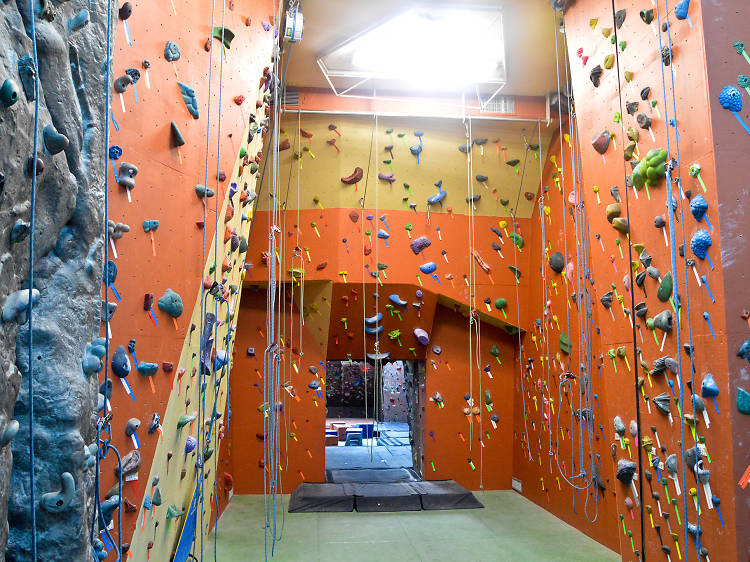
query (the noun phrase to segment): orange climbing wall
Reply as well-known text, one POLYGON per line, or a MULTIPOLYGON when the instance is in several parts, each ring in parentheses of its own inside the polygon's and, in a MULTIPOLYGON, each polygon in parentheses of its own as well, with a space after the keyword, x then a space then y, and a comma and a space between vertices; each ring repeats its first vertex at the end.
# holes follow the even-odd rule
MULTIPOLYGON (((613 477, 616 461, 630 455, 615 439, 612 419, 618 414, 627 426, 636 416, 636 399, 640 407, 642 436, 657 440, 650 426, 654 427, 667 454, 681 455, 680 440, 691 447, 695 442, 689 426, 682 423, 682 414, 692 413, 689 388, 685 388, 686 407, 671 404, 674 426, 646 400, 662 392, 672 395, 664 375, 649 377, 642 371, 643 393, 634 393, 634 370, 639 368, 640 357, 634 357, 633 330, 622 308, 633 309, 622 277, 628 273, 628 238, 614 230, 606 220, 605 207, 614 201, 608 190, 617 184, 622 200, 622 212, 625 217, 627 189, 631 242, 643 244, 663 276, 670 268, 670 245, 686 243, 689 258, 695 257, 689 249, 690 237, 701 227, 691 215, 685 199, 685 213, 676 226, 677 239, 667 247, 661 232, 653 226, 654 215, 665 213, 667 190, 665 179, 647 193, 626 187, 625 174, 630 172, 630 164, 623 168, 624 133, 613 117, 618 111, 625 127, 635 127, 640 133, 638 148, 642 157, 653 147, 667 147, 666 110, 672 118, 672 68, 680 139, 681 180, 683 189, 703 194, 700 184, 686 173, 691 163, 700 162, 707 190, 704 194, 714 229, 709 254, 717 268, 712 271, 706 261, 697 260, 698 275, 706 275, 717 302, 713 304, 704 286, 700 288, 690 267, 686 273, 678 256, 676 283, 683 302, 681 343, 688 342, 688 302, 695 356, 695 390, 708 372, 712 372, 720 390, 718 415, 710 399, 704 399, 712 426, 706 427, 699 413, 698 435, 704 437, 710 460, 706 459, 712 493, 721 498, 722 525, 717 510, 708 508, 703 488, 699 483, 701 544, 713 559, 744 559, 735 546, 735 497, 732 435, 728 430, 734 397, 729 392, 720 235, 723 229, 737 227, 718 223, 717 192, 726 188, 716 183, 712 123, 706 119, 706 109, 718 103, 708 97, 701 5, 692 4, 689 13, 693 26, 670 17, 674 56, 673 66, 665 68, 667 94, 662 90, 661 61, 657 31, 639 19, 639 11, 649 6, 627 1, 615 3, 616 9, 626 9, 626 18, 616 40, 627 42, 620 55, 623 108, 618 97, 617 66, 604 71, 598 89, 590 81, 589 72, 615 50, 605 33, 614 27, 609 1, 577 1, 565 14, 566 32, 581 143, 582 197, 588 218, 587 242, 591 250, 591 275, 594 300, 593 321, 602 333, 593 335, 594 362, 593 387, 599 402, 594 402, 596 451, 600 453, 608 490, 602 494, 596 527, 584 520, 579 497, 574 508, 570 489, 558 492, 547 462, 533 469, 519 451, 521 444, 516 442, 516 475, 524 477, 524 493, 536 502, 622 553, 623 560, 636 560, 634 549, 645 549, 646 558, 663 557, 658 536, 646 512, 642 547, 638 508, 632 519, 623 502, 632 492, 613 477), (639 101, 639 110, 651 117, 655 140, 623 109, 626 101, 639 101), (607 128, 615 137, 604 157, 593 150, 590 139, 607 128), (613 302, 613 319, 598 301, 613 282, 625 302, 613 302), (650 100, 655 100, 659 111, 650 109, 638 94, 646 86, 652 87, 650 100), (631 371, 623 358, 610 359, 607 351, 626 346, 631 371), (708 311, 715 339, 702 316, 708 311), (537 479, 544 476, 549 500, 537 479), (633 533, 633 547, 619 517, 623 516, 625 529, 633 533), (600 203, 593 188, 599 186, 600 203), (621 258, 616 240, 624 250, 621 258)), ((646 481, 640 500, 649 506, 674 559, 679 544, 680 556, 697 556, 692 537, 686 545, 684 501, 686 489, 697 487, 688 469, 679 499, 679 519, 666 499, 676 497, 672 480, 666 490, 659 484, 655 469, 651 468, 653 491, 659 493, 662 510, 669 511, 673 538, 646 481)), ((691 378, 689 358, 677 344, 676 330, 667 336, 662 350, 662 333, 655 339, 643 324, 635 342, 648 366, 665 354, 681 360, 685 383, 691 378)), ((635 287, 635 303, 646 302, 649 318, 671 306, 656 299, 657 281, 647 277, 644 291, 635 287)), ((552 215, 552 250, 560 250, 560 219, 563 203, 555 198, 548 161, 544 181, 550 186, 552 215)), ((532 457, 545 454, 550 441, 539 428, 530 432, 532 457)), ((698 522, 692 499, 687 497, 687 521, 698 522)), ((673 127, 669 143, 672 157, 678 156, 673 127)), ((726 47, 726 60, 737 62, 730 41, 726 47)), ((565 304, 552 295, 552 310, 564 309, 565 304)), ((645 268, 634 254, 634 276, 645 268)), ((637 441, 631 437, 630 454, 637 459, 637 441)), ((564 172, 570 191, 573 172, 569 167, 564 172)), ((570 449, 560 441, 561 458, 570 449)), ((537 382, 538 368, 526 384, 537 382)), ((649 463, 648 453, 642 449, 643 461, 649 463)), ((517 416, 517 424, 523 423, 522 409, 517 416)), ((675 375, 669 374, 679 393, 675 375)), ((526 352, 531 348, 527 332, 526 352)), ((656 451, 663 462, 666 454, 656 451)), ((554 350, 555 331, 550 342, 554 350)))
MULTIPOLYGON (((594 424, 594 463, 609 486, 609 491, 575 490, 566 480, 582 488, 581 479, 572 479, 582 469, 591 472, 590 447, 586 428, 571 413, 581 407, 579 400, 580 378, 571 386, 561 385, 560 372, 570 370, 578 375, 577 366, 581 363, 579 322, 586 322, 581 298, 574 302, 570 296, 578 291, 590 290, 590 284, 579 285, 578 269, 574 270, 569 281, 565 271, 556 274, 548 265, 550 254, 558 252, 567 257, 565 263, 576 263, 576 229, 582 227, 569 211, 568 196, 572 189, 570 145, 563 140, 562 151, 559 132, 553 137, 543 175, 543 208, 549 209, 549 216, 537 206, 530 222, 534 233, 529 250, 530 270, 545 272, 530 286, 529 311, 523 345, 523 375, 515 377, 515 404, 513 456, 514 465, 513 476, 519 479, 525 496, 612 549, 619 551, 615 497, 612 491, 614 473, 608 440, 598 425, 608 426, 608 387, 594 357, 593 392, 597 395, 593 402, 594 424), (559 346, 561 332, 567 333, 571 342, 570 364, 559 346), (580 446, 582 441, 584 454, 581 463, 580 446), (541 319, 541 327, 537 328, 533 322, 541 319), (533 370, 526 369, 532 359, 533 370)), ((595 308, 593 318, 598 325, 603 312, 609 320, 609 314, 595 308)), ((595 353, 600 349, 598 336, 594 335, 595 353)), ((601 250, 594 238, 593 252, 601 250)), ((563 126, 563 134, 569 134, 567 123, 563 126)))
MULTIPOLYGON (((222 470, 231 474, 234 481, 234 494, 263 493, 263 413, 257 409, 264 403, 263 390, 263 353, 266 346, 266 289, 248 286, 243 293, 237 328, 236 355, 229 388, 228 408, 231 413, 220 459, 222 470), (249 356, 247 350, 251 347, 255 349, 255 356, 249 356)), ((284 493, 290 493, 301 481, 324 481, 324 449, 323 428, 325 424, 325 400, 312 401, 316 394, 306 386, 316 377, 309 372, 309 366, 316 366, 323 381, 325 374, 319 362, 326 358, 319 350, 310 332, 306 327, 301 330, 302 338, 300 346, 300 316, 297 307, 290 314, 288 306, 284 315, 277 319, 285 325, 285 342, 288 346, 285 350, 281 370, 282 384, 289 382, 298 400, 282 389, 279 400, 283 402, 281 437, 282 470, 278 474, 284 493), (299 349, 305 353, 300 357, 299 349)))
MULTIPOLYGON (((176 432, 177 416, 197 410, 198 399, 195 356, 199 339, 201 280, 213 265, 214 223, 219 223, 218 262, 229 253, 231 269, 226 272, 227 282, 241 288, 242 255, 230 251, 224 239, 224 225, 246 237, 248 223, 241 216, 250 212, 234 195, 235 216, 226 215, 227 191, 232 180, 253 192, 256 183, 247 166, 241 171, 236 159, 241 146, 253 154, 261 148, 259 133, 251 145, 246 143, 248 117, 257 111, 258 82, 270 57, 273 33, 264 31, 261 22, 268 21, 272 7, 270 2, 235 2, 227 9, 224 25, 236 34, 230 48, 223 52, 220 41, 213 41, 212 78, 209 85, 209 53, 203 48, 211 34, 211 2, 175 2, 148 7, 133 1, 133 16, 128 20, 133 46, 128 45, 119 20, 113 67, 116 78, 131 66, 141 71, 136 103, 132 86, 123 95, 124 113, 118 94, 113 94, 112 111, 119 128, 112 130, 111 144, 123 147, 122 159, 139 167, 131 204, 110 171, 110 219, 129 224, 132 230, 115 243, 118 274, 115 285, 122 298, 111 324, 111 350, 135 337, 137 359, 160 364, 153 387, 133 368, 128 379, 137 400, 133 403, 116 380, 112 400, 113 443, 124 456, 134 445, 124 434, 125 421, 134 416, 140 419, 141 464, 138 481, 126 483, 123 495, 136 509, 123 514, 123 542, 130 542, 135 559, 145 560, 148 541, 153 541, 149 559, 168 560, 183 519, 165 520, 169 505, 187 510, 194 485, 195 455, 185 455, 183 451, 187 435, 199 436, 200 420, 176 432), (170 287, 183 298, 184 310, 175 327, 169 317, 154 307, 158 328, 143 308, 144 293, 154 293, 157 300, 170 287), (163 504, 145 517, 141 508, 145 494, 152 494, 151 481, 158 475, 163 504), (178 79, 195 89, 200 116, 196 121, 188 112, 177 85, 178 79), (195 184, 206 184, 217 192, 209 201, 204 231, 195 222, 204 220, 202 203, 194 191, 195 184), (177 42, 182 57, 173 64, 163 59, 165 41, 177 42), (171 145, 170 122, 176 122, 187 143, 178 150, 171 145), (146 434, 154 412, 160 415, 164 437, 146 434), (144 233, 141 224, 150 218, 161 221, 152 245, 150 236, 144 233), (148 89, 141 63, 145 58, 151 62, 148 89), (164 362, 173 363, 173 371, 167 376, 161 367, 164 362), (227 180, 217 182, 217 163, 227 180), (207 126, 209 91, 211 95, 210 130, 207 126), (241 95, 246 99, 239 105, 232 98, 241 95), (174 454, 168 463, 167 452, 174 454)), ((101 488, 104 494, 114 483, 112 454, 102 464, 101 488)), ((218 346, 231 352, 231 345, 223 342, 229 324, 224 323, 217 332, 218 346)), ((213 489, 213 458, 207 464, 206 490, 213 489)), ((213 499, 206 494, 205 523, 213 510, 213 499)), ((226 396, 225 385, 219 394, 218 409, 222 411, 226 396)), ((225 303, 217 308, 220 321, 228 313, 225 303)), ((237 305, 238 295, 229 298, 231 308, 237 305)), ((210 411, 213 397, 206 400, 210 411)))
MULTIPOLYGON (((433 437, 425 437, 425 478, 432 479, 454 478, 470 488, 509 488, 513 462, 499 453, 511 448, 513 397, 508 390, 518 341, 502 328, 528 320, 526 307, 518 308, 517 287, 522 301, 533 276, 528 274, 528 246, 515 254, 508 236, 513 229, 500 199, 508 198, 510 208, 518 201, 529 214, 533 205, 522 193, 537 188, 543 147, 536 156, 530 151, 520 197, 522 162, 518 173, 504 161, 524 157, 522 126, 477 123, 475 138, 490 138, 484 150, 473 148, 474 175, 484 173, 490 177, 487 188, 473 180, 470 188, 483 196, 474 218, 476 251, 490 267, 489 274, 482 271, 471 256, 469 206, 466 202, 468 159, 457 147, 466 142, 463 124, 431 120, 382 122, 375 130, 372 120, 359 118, 335 119, 340 137, 328 129, 330 117, 288 114, 282 125, 292 148, 281 153, 279 189, 287 211, 279 216, 279 256, 263 256, 268 244, 268 210, 257 212, 247 259, 251 266, 245 284, 265 284, 270 260, 276 259, 281 278, 291 287, 293 279, 304 268, 305 292, 302 307, 309 326, 301 348, 306 360, 311 352, 328 359, 359 358, 374 351, 374 336, 363 334, 363 318, 384 313, 380 350, 390 352, 392 358, 426 358, 427 370, 426 395, 438 392, 444 397, 446 408, 427 402, 423 424, 433 437), (473 297, 482 323, 481 358, 469 374, 468 364, 469 342, 467 311, 473 297), (390 127, 394 138, 392 165, 398 180, 393 186, 376 178, 377 172, 390 173, 384 144, 390 143, 390 127), (442 209, 436 204, 428 215, 425 200, 437 191, 433 185, 440 178, 449 194, 442 209), (370 176, 353 187, 339 181, 358 165, 366 168, 370 158, 370 176), (406 146, 417 141, 411 132, 424 128, 424 149, 418 165, 406 146), (416 256, 409 247, 410 241, 426 235, 432 244, 416 256), (386 307, 390 294, 397 294, 409 304, 392 314, 386 307), (412 333, 418 326, 432 335, 428 348, 421 347, 412 333), (481 410, 481 416, 465 417, 466 393, 481 410), (313 137, 302 139, 302 160, 296 159, 298 126, 313 137), (435 261, 437 279, 419 271, 420 264, 435 261), (390 230, 388 244, 374 235, 380 227, 390 230), (506 299, 505 315, 493 305, 500 296, 506 299), (487 410, 483 390, 489 389, 494 410, 487 410), (519 285, 508 266, 515 264, 522 273, 519 285), (368 273, 377 271, 378 262, 388 267, 376 279, 368 273), (488 352, 497 343, 501 365, 488 352), (367 193, 365 209, 357 209, 357 200, 367 193), (494 412, 500 417, 496 430, 489 420, 494 412), (335 138, 341 153, 324 141, 335 138), (430 350, 433 344, 443 348, 440 357, 430 350), (410 138, 399 139, 398 132, 410 131, 410 138), (398 338, 387 337, 393 330, 400 330, 398 338), (482 369, 489 363, 493 379, 482 369), (503 241, 489 228, 500 230, 503 241), (492 243, 500 244, 500 253, 492 248, 492 243), (315 287, 331 287, 329 294, 315 287)), ((226 444, 228 465, 234 468, 235 492, 262 490, 262 469, 257 469, 263 442, 232 439, 226 444), (252 467, 243 473, 239 466, 252 467)), ((324 459, 314 453, 324 442, 322 418, 311 435, 304 433, 303 451, 312 444, 313 459, 303 457, 307 467, 302 469, 308 481, 323 480, 324 459)), ((251 328, 241 314, 237 333, 239 349, 265 347, 256 327, 266 320, 258 310, 251 328)), ((286 490, 290 491, 301 481, 294 454, 290 448, 288 469, 281 474, 286 490)), ((313 418, 311 400, 288 402, 290 418, 313 418)), ((232 385, 232 403, 258 400, 258 388, 232 385)), ((253 422, 246 434, 252 435, 262 429, 262 413, 248 407, 240 416, 253 422)), ((301 396, 311 376, 305 368, 300 374, 290 370, 290 382, 301 396)), ((515 230, 525 237, 531 236, 528 219, 519 218, 515 230)), ((260 206, 266 209, 269 198, 261 191, 260 206)), ((527 135, 537 134, 536 123, 529 123, 527 135)), ((295 303, 301 292, 295 284, 295 303)))

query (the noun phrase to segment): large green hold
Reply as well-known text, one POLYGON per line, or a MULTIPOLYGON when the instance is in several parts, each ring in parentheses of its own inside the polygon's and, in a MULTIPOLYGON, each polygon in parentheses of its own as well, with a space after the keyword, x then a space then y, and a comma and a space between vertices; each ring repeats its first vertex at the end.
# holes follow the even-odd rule
POLYGON ((655 187, 666 175, 666 170, 665 165, 668 155, 667 150, 656 148, 649 151, 644 159, 637 164, 633 171, 633 184, 637 189, 641 189, 646 184, 651 187, 655 187))
POLYGON ((497 345, 495 344, 493 344, 490 349, 489 352, 493 357, 498 357, 499 355, 499 349, 497 345))
POLYGON ((746 415, 750 415, 750 393, 739 387, 738 386, 737 393, 736 402, 738 411, 742 414, 746 415))
POLYGON ((565 332, 561 332, 559 339, 559 345, 561 352, 565 354, 565 355, 569 355, 571 350, 571 344, 569 338, 565 332))
POLYGON ((667 272, 663 278, 658 288, 657 295, 658 299, 662 302, 668 302, 672 295, 673 289, 673 280, 671 272, 667 272))
POLYGON ((507 306, 507 300, 504 298, 497 298, 494 303, 495 307, 499 310, 501 310, 507 306))
POLYGON ((509 237, 514 244, 521 250, 524 246, 524 240, 522 236, 514 232, 510 234, 509 233, 509 237))

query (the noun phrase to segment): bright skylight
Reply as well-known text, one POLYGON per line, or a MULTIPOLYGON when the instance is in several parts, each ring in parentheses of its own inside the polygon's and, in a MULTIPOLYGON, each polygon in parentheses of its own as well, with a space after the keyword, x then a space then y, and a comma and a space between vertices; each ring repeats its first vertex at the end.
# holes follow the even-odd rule
POLYGON ((413 89, 448 91, 455 91, 476 85, 486 85, 483 89, 495 90, 505 82, 504 45, 501 10, 474 8, 469 9, 424 7, 411 9, 347 41, 319 60, 322 69, 331 78, 348 78, 347 83, 368 78, 394 81, 394 85, 407 86, 413 89))

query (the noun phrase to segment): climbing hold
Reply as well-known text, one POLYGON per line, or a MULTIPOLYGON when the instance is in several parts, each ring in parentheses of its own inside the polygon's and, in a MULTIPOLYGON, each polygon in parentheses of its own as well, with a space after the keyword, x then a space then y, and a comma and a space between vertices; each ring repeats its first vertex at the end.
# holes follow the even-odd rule
POLYGON ((654 316, 653 323, 655 327, 666 333, 672 332, 672 323, 673 319, 671 310, 665 310, 654 316))
POLYGON ((504 309, 507 305, 507 299, 503 298, 499 298, 494 301, 494 306, 499 310, 500 310, 504 309))
POLYGON ((129 419, 126 423, 125 430, 126 437, 130 437, 136 433, 141 424, 140 420, 134 417, 129 419))
POLYGON ((620 217, 621 213, 621 207, 619 203, 612 203, 607 206, 605 210, 606 216, 608 222, 612 223, 615 218, 620 217))
POLYGON ((141 465, 142 460, 140 451, 134 449, 124 456, 121 461, 121 471, 120 466, 114 466, 114 472, 116 477, 120 477, 120 471, 124 480, 128 476, 138 471, 141 465))
POLYGON ((649 24, 654 20, 654 10, 652 9, 645 9, 640 11, 640 16, 642 20, 644 23, 649 24))
POLYGON ((140 361, 137 366, 137 370, 139 374, 145 377, 150 377, 155 375, 159 367, 157 363, 146 362, 140 361))
POLYGON ((615 58, 613 54, 608 54, 605 58, 603 64, 604 68, 609 70, 613 67, 615 58))
POLYGON ((658 298, 662 302, 668 302, 672 296, 673 288, 673 281, 671 272, 667 272, 659 285, 657 293, 658 298))
POLYGON ((71 32, 77 31, 88 25, 90 21, 90 12, 86 9, 81 9, 74 17, 69 20, 69 28, 71 32))
POLYGON ((181 82, 177 83, 184 101, 189 112, 193 116, 194 120, 199 118, 199 112, 195 90, 189 86, 181 82))
POLYGON ((158 229, 159 225, 159 221, 154 219, 150 220, 144 220, 142 224, 144 232, 149 233, 147 232, 155 231, 158 229))
POLYGON ((603 72, 602 66, 597 65, 597 66, 593 68, 590 72, 590 79, 595 87, 599 87, 600 81, 601 76, 603 72))
POLYGON ((563 254, 560 252, 555 252, 550 255, 549 260, 549 265, 551 269, 557 273, 561 273, 564 269, 565 263, 563 254))
POLYGON ((64 134, 58 133, 52 125, 46 125, 43 130, 43 141, 45 149, 52 155, 54 155, 66 149, 69 143, 69 139, 64 134))
POLYGON ((225 48, 229 49, 231 47, 231 43, 235 36, 234 32, 230 28, 216 26, 213 29, 212 37, 221 41, 225 48))
POLYGON ((121 76, 114 80, 113 87, 116 93, 120 94, 124 93, 129 85, 133 83, 131 77, 126 74, 121 76))
POLYGON ((164 58, 170 62, 174 62, 180 59, 181 54, 179 49, 176 43, 171 41, 166 41, 164 49, 164 58))
MULTIPOLYGON (((2 320, 5 322, 16 322, 23 325, 28 320, 27 313, 29 302, 29 289, 22 289, 8 295, 8 296, 2 308, 2 320)), ((40 294, 38 289, 32 289, 31 296, 32 305, 38 301, 40 294)))
POLYGON ((566 355, 570 355, 571 349, 571 343, 569 338, 565 332, 561 332, 559 339, 559 345, 561 352, 566 355))
POLYGON ((35 69, 32 57, 28 54, 18 59, 17 66, 22 88, 23 88, 27 101, 33 101, 36 99, 35 94, 35 81, 36 69, 35 69))
POLYGON ((73 500, 75 495, 75 481, 72 475, 68 472, 61 473, 61 490, 57 492, 50 492, 43 495, 40 502, 41 507, 46 511, 53 513, 59 513, 67 509, 73 500))
POLYGON ((626 11, 625 9, 621 9, 617 11, 616 12, 614 18, 616 28, 619 29, 621 28, 625 20, 626 16, 626 11))
POLYGON ((131 370, 131 364, 127 353, 123 345, 119 345, 116 349, 112 357, 111 364, 112 371, 117 377, 122 378, 127 377, 131 370))
POLYGON ((9 107, 13 105, 18 101, 19 93, 19 88, 16 82, 12 78, 7 78, 0 88, 0 104, 1 102, 5 108, 9 107))
POLYGON ((197 184, 194 189, 196 194, 200 199, 209 198, 213 197, 215 194, 214 190, 205 186, 201 184, 197 184))
POLYGON ((607 150, 609 146, 610 142, 610 134, 608 130, 605 130, 594 136, 592 140, 592 146, 598 153, 603 155, 607 150))
POLYGON ((415 337, 420 345, 426 346, 429 342, 429 334, 423 329, 419 328, 415 328, 413 332, 415 337))
POLYGON ((138 168, 134 165, 124 161, 119 165, 118 178, 118 185, 127 189, 128 190, 134 189, 135 185, 135 177, 138 173, 138 168))
POLYGON ((187 144, 177 125, 173 120, 170 125, 171 138, 172 146, 175 147, 179 147, 187 144))
POLYGON ((626 234, 629 232, 629 226, 628 221, 624 218, 619 217, 612 220, 612 224, 613 228, 621 233, 626 234))
POLYGON ((173 318, 177 318, 180 317, 183 311, 183 303, 180 295, 175 292, 171 289, 167 288, 163 296, 158 301, 158 308, 173 318))
POLYGON ((746 415, 750 415, 750 394, 742 388, 738 386, 737 390, 736 401, 736 405, 739 413, 746 415))
POLYGON ((511 240, 518 248, 520 251, 524 246, 524 241, 523 237, 519 234, 515 232, 510 232, 509 237, 511 240))
POLYGON ((0 448, 7 446, 12 440, 18 432, 20 425, 17 420, 14 419, 9 421, 0 434, 0 448))
POLYGON ((363 169, 359 167, 355 167, 353 173, 347 176, 341 178, 341 182, 349 185, 357 183, 362 180, 363 176, 363 169))
POLYGON ((424 251, 428 247, 431 245, 431 241, 425 236, 421 236, 416 238, 410 242, 409 246, 413 253, 417 255, 424 251))

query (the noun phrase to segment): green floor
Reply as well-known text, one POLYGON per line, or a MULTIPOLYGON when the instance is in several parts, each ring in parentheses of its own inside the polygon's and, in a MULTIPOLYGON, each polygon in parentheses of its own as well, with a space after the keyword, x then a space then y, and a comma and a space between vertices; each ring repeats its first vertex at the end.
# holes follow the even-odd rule
MULTIPOLYGON (((474 492, 476 496, 484 505, 485 509, 383 513, 319 513, 285 514, 285 521, 278 515, 277 526, 284 522, 282 541, 278 542, 273 560, 314 562, 421 561, 430 562, 443 561, 584 561, 601 562, 621 560, 619 556, 532 503, 513 491, 474 492)), ((264 560, 263 496, 234 496, 220 520, 216 562, 255 562, 264 560)), ((213 562, 213 534, 204 548, 204 560, 213 562)), ((284 506, 289 501, 285 495, 284 506)))

